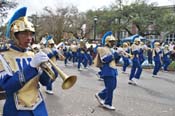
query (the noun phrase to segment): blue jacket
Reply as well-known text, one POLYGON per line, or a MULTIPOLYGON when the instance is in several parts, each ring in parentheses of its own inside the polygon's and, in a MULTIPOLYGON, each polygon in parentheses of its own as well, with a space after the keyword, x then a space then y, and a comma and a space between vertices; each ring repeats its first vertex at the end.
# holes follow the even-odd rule
MULTIPOLYGON (((20 57, 19 58, 17 53, 21 54, 20 55, 27 52, 27 49, 26 51, 22 51, 19 49, 12 46, 10 53, 11 57, 13 54, 12 54, 14 51, 14 57, 11 58, 14 59, 14 61, 10 61, 15 63, 15 58, 16 59, 16 63, 20 70, 22 67, 22 72, 19 70, 15 71, 12 76, 8 75, 4 70, 1 70, 0 75, 0 86, 6 91, 6 95, 7 95, 3 110, 3 115, 6 116, 48 116, 44 101, 42 100, 38 106, 35 109, 31 110, 17 110, 14 94, 19 92, 28 82, 33 83, 30 81, 36 78, 40 79, 38 81, 34 81, 34 82, 38 82, 38 86, 36 86, 36 88, 39 92, 39 83, 40 83, 44 86, 46 86, 50 81, 50 77, 44 72, 39 72, 38 69, 34 68, 29 65, 31 60, 32 59, 28 56, 24 57, 25 56, 20 57), (38 78, 37 75, 40 74, 40 77, 38 78)), ((40 91, 39 93, 41 94, 40 91)), ((42 95, 41 96, 42 98, 42 95)))
MULTIPOLYGON (((112 65, 116 65, 115 62, 116 59, 117 61, 120 57, 118 53, 116 52, 112 53, 112 52, 107 50, 106 55, 105 55, 102 57, 101 58, 103 64, 101 68, 101 75, 102 73, 101 77, 116 77, 118 75, 117 68, 113 67, 111 67, 111 63, 115 63, 112 65)), ((106 49, 108 48, 103 48, 106 49)), ((109 47, 108 49, 110 49, 109 47)))

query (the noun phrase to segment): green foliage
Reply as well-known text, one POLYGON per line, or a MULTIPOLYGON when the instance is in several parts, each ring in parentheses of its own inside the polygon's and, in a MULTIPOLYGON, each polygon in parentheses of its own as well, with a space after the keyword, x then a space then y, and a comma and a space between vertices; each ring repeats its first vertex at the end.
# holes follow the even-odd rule
POLYGON ((129 5, 124 5, 122 4, 122 0, 118 1, 117 0, 115 5, 114 3, 110 8, 103 8, 93 11, 91 10, 86 13, 87 19, 91 19, 91 23, 93 24, 93 16, 98 16, 98 24, 97 28, 99 33, 103 33, 106 31, 110 30, 115 31, 115 32, 124 30, 128 32, 131 35, 135 34, 131 32, 131 24, 134 24, 137 28, 139 34, 143 36, 150 35, 160 35, 161 32, 164 32, 169 33, 174 31, 175 29, 175 15, 173 15, 173 9, 169 7, 159 7, 154 4, 156 3, 148 4, 143 0, 137 0, 129 5), (151 30, 150 28, 151 26, 151 30))
POLYGON ((170 70, 175 70, 175 61, 172 61, 168 68, 170 70))

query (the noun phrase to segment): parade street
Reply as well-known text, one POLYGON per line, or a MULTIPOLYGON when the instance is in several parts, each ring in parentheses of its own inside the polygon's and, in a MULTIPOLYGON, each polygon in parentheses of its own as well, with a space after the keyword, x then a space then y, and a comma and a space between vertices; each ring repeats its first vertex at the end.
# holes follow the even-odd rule
MULTIPOLYGON (((98 81, 96 74, 98 72, 98 68, 93 67, 93 66, 87 69, 83 69, 82 71, 78 71, 76 67, 73 67, 72 63, 70 63, 65 67, 62 61, 58 61, 59 68, 60 68, 68 75, 76 75, 78 78, 76 84, 71 88, 67 90, 64 90, 61 88, 62 80, 60 77, 55 82, 53 86, 54 95, 45 94, 45 88, 42 87, 41 90, 42 91, 48 108, 49 116, 175 116, 175 79, 174 72, 169 73, 160 71, 159 73, 160 77, 156 78, 151 77, 152 69, 143 69, 143 72, 139 81, 138 86, 134 86, 127 83, 129 74, 121 74, 121 67, 118 67, 118 74, 119 72, 118 80, 118 84, 117 88, 114 93, 113 105, 116 107, 116 111, 110 111, 103 108, 99 104, 96 99, 94 95, 98 92, 104 88, 103 81, 98 81)), ((3 101, 1 101, 1 109, 2 111, 3 101)), ((130 67, 127 70, 128 73, 130 72, 130 67)))
MULTIPOLYGON (((59 61, 58 62, 59 67, 68 75, 76 75, 78 78, 76 84, 71 88, 67 90, 61 89, 61 85, 62 81, 60 77, 57 79, 53 86, 54 95, 49 95, 44 93, 45 89, 46 88, 40 88, 44 94, 44 97, 48 108, 49 116, 175 116, 175 79, 174 72, 164 72, 160 71, 159 73, 160 77, 156 78, 152 78, 152 69, 143 69, 141 77, 137 86, 131 85, 128 84, 128 76, 130 75, 121 73, 121 67, 118 67, 118 72, 119 74, 118 79, 118 83, 117 88, 114 93, 113 105, 116 107, 116 111, 110 111, 103 108, 99 104, 96 99, 94 95, 98 92, 104 88, 104 82, 98 80, 96 74, 99 69, 92 66, 87 69, 83 69, 82 71, 78 71, 76 67, 73 67, 73 63, 69 63, 65 68, 63 62, 59 61)), ((130 67, 127 70, 128 73, 130 72, 130 67)))

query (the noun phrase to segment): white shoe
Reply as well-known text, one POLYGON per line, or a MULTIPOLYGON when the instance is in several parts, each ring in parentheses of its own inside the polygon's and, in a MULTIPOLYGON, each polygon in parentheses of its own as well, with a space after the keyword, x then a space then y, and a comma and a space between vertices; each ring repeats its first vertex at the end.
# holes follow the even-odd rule
POLYGON ((157 75, 153 75, 151 76, 157 78, 158 76, 157 75))
POLYGON ((106 105, 108 104, 103 104, 103 107, 110 110, 115 110, 115 107, 114 106, 106 105))
POLYGON ((136 86, 138 83, 138 79, 134 78, 132 79, 136 86))
POLYGON ((96 76, 99 78, 100 78, 100 76, 97 72, 96 76))
POLYGON ((129 79, 128 84, 136 85, 136 82, 132 80, 130 80, 129 79))
POLYGON ((84 67, 83 65, 84 69, 89 69, 88 66, 84 67))
POLYGON ((128 74, 124 71, 122 71, 123 74, 128 74))
POLYGON ((79 68, 78 71, 82 71, 82 68, 79 68))
POLYGON ((104 81, 105 80, 101 78, 97 79, 100 81, 104 81))
POLYGON ((51 90, 45 90, 46 93, 52 95, 55 93, 51 90))
POLYGON ((99 102, 100 105, 103 105, 104 104, 104 100, 99 97, 98 93, 96 93, 95 96, 96 97, 98 102, 99 102))

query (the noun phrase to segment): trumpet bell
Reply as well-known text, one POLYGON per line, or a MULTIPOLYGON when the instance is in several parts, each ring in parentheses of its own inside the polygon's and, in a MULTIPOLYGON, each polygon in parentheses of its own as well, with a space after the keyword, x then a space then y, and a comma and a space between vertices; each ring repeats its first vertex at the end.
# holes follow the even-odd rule
POLYGON ((77 77, 73 75, 72 75, 68 77, 64 79, 63 78, 62 88, 65 89, 69 89, 70 88, 76 83, 77 77))
MULTIPOLYGON (((44 72, 45 70, 45 73, 52 79, 50 80, 55 80, 56 78, 54 71, 52 71, 52 67, 54 68, 57 73, 58 73, 63 81, 62 85, 62 89, 68 89, 72 87, 75 83, 77 79, 78 78, 74 75, 68 76, 53 62, 51 61, 53 60, 49 59, 48 62, 46 62, 42 64, 41 63, 41 68, 42 68, 44 72)), ((36 54, 36 50, 35 50, 29 45, 32 51, 34 51, 36 54)))

